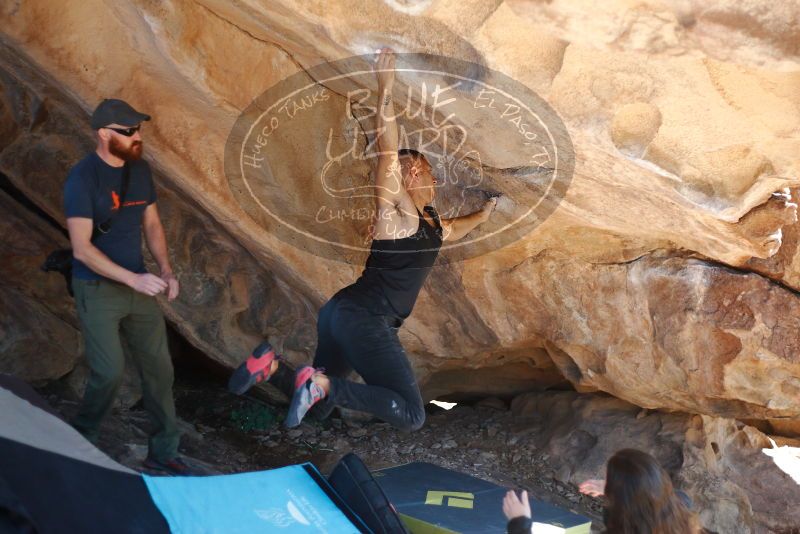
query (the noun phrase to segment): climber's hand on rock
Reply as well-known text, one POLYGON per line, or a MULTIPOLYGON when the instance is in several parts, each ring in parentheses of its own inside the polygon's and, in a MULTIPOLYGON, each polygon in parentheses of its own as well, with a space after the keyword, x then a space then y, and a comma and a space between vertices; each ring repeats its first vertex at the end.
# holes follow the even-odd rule
POLYGON ((377 60, 376 59, 375 70, 379 85, 384 91, 390 91, 393 85, 395 74, 395 57, 394 52, 391 48, 385 47, 380 49, 377 60))
POLYGON ((605 481, 600 479, 592 479, 584 482, 579 485, 579 491, 584 494, 594 497, 598 497, 604 494, 605 481))
POLYGON ((493 197, 485 202, 481 209, 481 222, 485 222, 489 219, 491 214, 496 207, 497 203, 497 198, 493 197))

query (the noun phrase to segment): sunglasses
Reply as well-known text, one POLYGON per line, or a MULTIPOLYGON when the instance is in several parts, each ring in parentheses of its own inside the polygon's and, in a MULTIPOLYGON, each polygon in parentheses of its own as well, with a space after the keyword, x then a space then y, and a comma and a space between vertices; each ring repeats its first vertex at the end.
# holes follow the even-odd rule
POLYGON ((106 127, 106 128, 116 132, 124 136, 129 137, 133 136, 136 132, 140 130, 141 125, 136 125, 138 126, 127 128, 120 128, 106 127))

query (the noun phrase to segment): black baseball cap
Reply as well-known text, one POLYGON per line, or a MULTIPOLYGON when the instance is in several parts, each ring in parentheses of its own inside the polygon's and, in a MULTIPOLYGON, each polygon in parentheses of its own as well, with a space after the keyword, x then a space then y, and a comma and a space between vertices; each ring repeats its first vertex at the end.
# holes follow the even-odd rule
POLYGON ((133 126, 151 119, 149 115, 141 113, 137 111, 127 103, 118 99, 104 99, 96 108, 92 114, 90 123, 92 129, 98 129, 114 123, 124 126, 133 126))

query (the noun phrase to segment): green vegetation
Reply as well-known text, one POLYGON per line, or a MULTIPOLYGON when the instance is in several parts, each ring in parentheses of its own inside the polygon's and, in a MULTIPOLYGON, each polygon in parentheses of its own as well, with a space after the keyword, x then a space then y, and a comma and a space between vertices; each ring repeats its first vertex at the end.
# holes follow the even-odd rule
POLYGON ((250 432, 256 430, 263 431, 270 430, 281 422, 284 417, 275 408, 263 403, 249 401, 237 409, 232 410, 230 414, 231 422, 244 432, 250 432))

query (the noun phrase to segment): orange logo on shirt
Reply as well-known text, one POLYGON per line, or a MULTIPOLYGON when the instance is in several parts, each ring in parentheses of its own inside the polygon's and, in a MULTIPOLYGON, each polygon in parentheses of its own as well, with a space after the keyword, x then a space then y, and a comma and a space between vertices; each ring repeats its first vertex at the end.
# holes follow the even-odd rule
POLYGON ((120 206, 120 201, 119 197, 116 192, 112 190, 111 193, 113 205, 112 206, 112 210, 118 210, 120 206))

